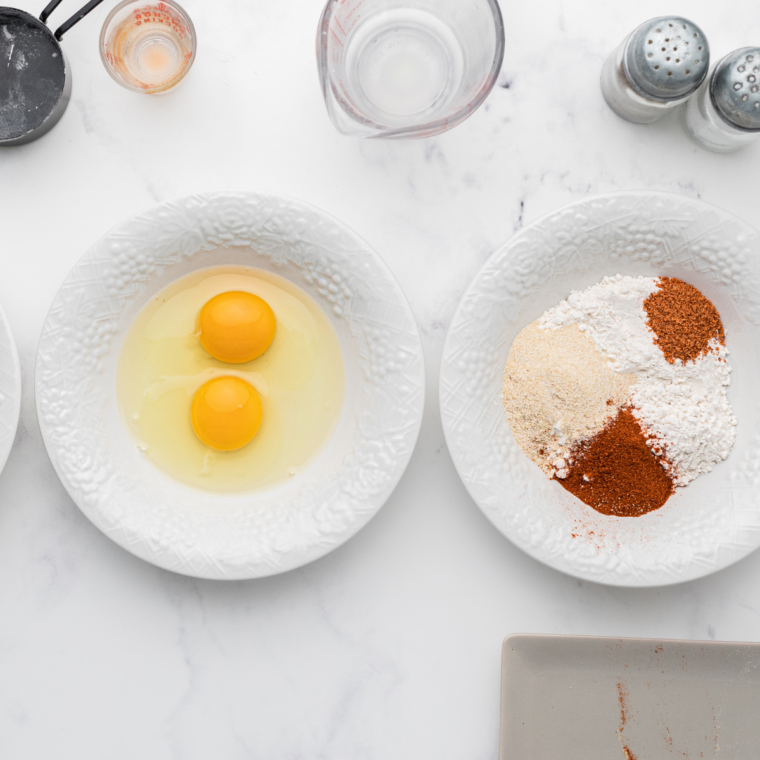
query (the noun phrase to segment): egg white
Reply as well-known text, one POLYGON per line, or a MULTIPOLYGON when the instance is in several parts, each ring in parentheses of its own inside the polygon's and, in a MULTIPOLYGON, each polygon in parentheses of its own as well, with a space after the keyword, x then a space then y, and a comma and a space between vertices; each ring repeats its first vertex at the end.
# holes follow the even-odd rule
POLYGON ((219 491, 238 491, 264 487, 301 473, 327 442, 335 429, 342 405, 346 377, 339 340, 327 316, 312 298, 291 282, 266 271, 242 267, 220 267, 197 271, 171 284, 148 303, 137 316, 124 339, 118 360, 116 390, 121 416, 136 445, 150 461, 174 477, 194 487, 219 491), (211 297, 227 291, 246 291, 259 296, 271 306, 277 321, 276 336, 265 353, 246 364, 229 364, 214 359, 203 349, 196 333, 200 309, 211 297), (209 379, 229 374, 248 381, 260 393, 263 409, 262 425, 256 437, 241 450, 220 453, 202 444, 193 431, 189 414, 194 393, 209 379))

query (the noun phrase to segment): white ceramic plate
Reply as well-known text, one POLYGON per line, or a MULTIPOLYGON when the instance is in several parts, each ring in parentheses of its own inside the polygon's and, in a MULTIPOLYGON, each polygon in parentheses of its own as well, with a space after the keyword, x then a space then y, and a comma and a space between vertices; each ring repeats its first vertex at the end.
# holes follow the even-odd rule
POLYGON ((6 464, 14 441, 20 413, 21 387, 20 369, 18 355, 14 339, 6 315, 0 307, 0 473, 6 464))
POLYGON ((157 206, 120 224, 88 251, 66 279, 54 301, 44 325, 37 358, 36 383, 37 406, 44 441, 56 471, 79 508, 110 538, 136 555, 159 566, 192 576, 222 579, 262 577, 298 567, 331 551, 356 533, 383 505, 405 470, 419 433, 424 399, 424 364, 418 328, 400 287, 378 255, 352 231, 323 212, 293 200, 242 192, 224 192, 190 196, 157 206), (120 419, 115 398, 115 369, 121 341, 135 315, 151 297, 171 282, 195 270, 218 265, 246 265, 271 270, 300 286, 324 307, 340 338, 346 369, 346 394, 338 428, 326 448, 306 472, 277 487, 236 494, 217 494, 193 489, 169 477, 140 455, 120 419))
POLYGON ((440 380, 440 402, 443 427, 453 461, 470 494, 494 525, 517 546, 543 563, 579 578, 619 586, 655 586, 684 581, 709 574, 742 558, 760 545, 760 398, 757 393, 760 364, 757 350, 760 339, 760 237, 752 227, 726 212, 699 201, 673 194, 630 192, 589 199, 559 210, 524 229, 491 257, 468 288, 453 317, 444 346, 440 380), (724 321, 733 374, 728 396, 738 420, 736 444, 727 460, 674 495, 661 509, 636 519, 601 516, 545 476, 523 453, 512 436, 501 405, 501 380, 505 360, 516 333, 570 293, 616 274, 679 277, 699 288, 716 305, 724 321))

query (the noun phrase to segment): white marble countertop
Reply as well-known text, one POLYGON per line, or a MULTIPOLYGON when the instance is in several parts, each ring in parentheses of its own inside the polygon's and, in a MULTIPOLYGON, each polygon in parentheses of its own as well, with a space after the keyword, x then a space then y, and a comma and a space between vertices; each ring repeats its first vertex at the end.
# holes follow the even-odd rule
MULTIPOLYGON (((446 450, 438 414, 437 371, 445 330, 460 294, 487 256, 519 227, 568 202, 598 193, 643 188, 677 191, 713 202, 757 224, 760 143, 732 156, 712 155, 690 144, 674 115, 648 128, 625 123, 606 108, 597 83, 604 56, 629 30, 650 16, 680 12, 703 26, 716 58, 734 48, 760 42, 760 19, 751 0, 728 4, 676 0, 668 4, 547 1, 503 4, 507 49, 499 83, 481 110, 451 133, 423 141, 365 143, 336 134, 320 100, 313 43, 322 1, 184 0, 200 35, 197 62, 182 88, 164 97, 135 96, 110 81, 97 56, 97 34, 111 3, 106 2, 63 39, 74 75, 73 100, 61 123, 39 142, 0 151, 1 302, 7 312, 19 346, 24 386, 21 420, 14 449, 0 480, 0 757, 125 760, 303 758, 378 759, 497 758, 500 641, 513 631, 756 641, 760 635, 760 552, 708 579, 659 590, 620 590, 577 581, 537 564, 496 532, 462 488, 446 450), (35 349, 46 311, 65 274, 96 239, 121 219, 155 203, 198 190, 241 188, 289 194, 323 208, 354 228, 385 258, 405 289, 424 336, 429 391, 421 437, 407 473, 381 513, 348 544, 309 567, 262 581, 227 583, 198 581, 156 569, 115 546, 84 518, 59 483, 44 451, 36 419, 32 387, 35 349)), ((76 9, 69 1, 52 18, 57 23, 76 9)), ((38 13, 43 5, 21 0, 21 8, 38 13)))

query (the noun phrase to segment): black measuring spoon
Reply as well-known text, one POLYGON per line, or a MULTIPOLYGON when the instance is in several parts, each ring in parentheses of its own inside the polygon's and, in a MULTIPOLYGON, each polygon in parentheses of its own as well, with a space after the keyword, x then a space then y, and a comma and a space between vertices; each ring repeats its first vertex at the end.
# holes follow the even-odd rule
POLYGON ((45 22, 62 0, 51 0, 38 19, 23 10, 0 6, 0 146, 23 144, 39 138, 50 130, 61 118, 70 100, 72 83, 70 68, 59 42, 65 33, 103 1, 92 0, 64 23, 53 33, 45 22))

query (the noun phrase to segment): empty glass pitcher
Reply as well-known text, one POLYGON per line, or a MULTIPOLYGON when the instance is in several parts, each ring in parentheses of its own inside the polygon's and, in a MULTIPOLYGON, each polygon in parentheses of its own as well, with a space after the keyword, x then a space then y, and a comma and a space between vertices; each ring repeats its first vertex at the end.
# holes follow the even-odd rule
POLYGON ((493 88, 502 62, 504 50, 504 28, 498 2, 491 0, 328 0, 322 15, 317 34, 317 59, 323 94, 330 118, 339 131, 350 136, 397 138, 426 137, 448 130, 460 123, 478 108, 493 88))

